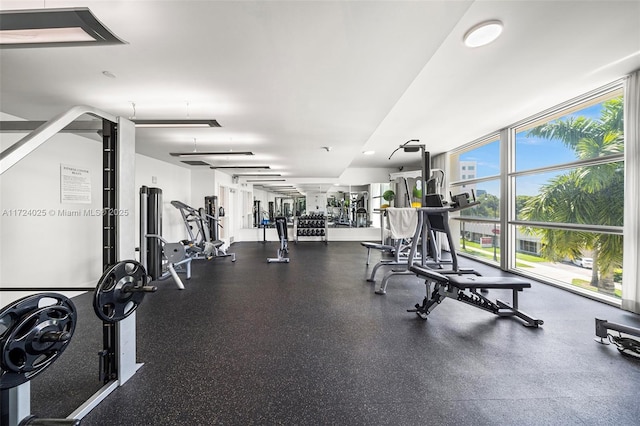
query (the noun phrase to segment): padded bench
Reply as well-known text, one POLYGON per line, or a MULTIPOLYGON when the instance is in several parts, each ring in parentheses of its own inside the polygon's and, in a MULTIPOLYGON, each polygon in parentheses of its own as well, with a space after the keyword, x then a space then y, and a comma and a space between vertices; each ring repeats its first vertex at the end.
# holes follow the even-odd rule
POLYGON ((393 254, 395 250, 395 247, 390 245, 380 244, 382 243, 364 242, 359 243, 364 247, 367 248, 367 260, 366 265, 370 265, 370 253, 371 249, 375 249, 384 252, 393 254))
POLYGON ((415 312, 424 320, 430 312, 447 297, 460 301, 493 313, 499 316, 515 316, 523 320, 526 326, 537 328, 543 321, 532 317, 518 309, 518 293, 532 286, 529 282, 513 277, 487 277, 468 274, 453 274, 443 275, 432 269, 416 265, 411 265, 409 270, 420 277, 426 278, 427 294, 422 305, 418 304, 409 312, 415 312), (512 302, 509 304, 500 300, 492 301, 476 291, 483 289, 495 289, 512 290, 512 302), (432 293, 430 289, 432 283, 436 285, 432 293))

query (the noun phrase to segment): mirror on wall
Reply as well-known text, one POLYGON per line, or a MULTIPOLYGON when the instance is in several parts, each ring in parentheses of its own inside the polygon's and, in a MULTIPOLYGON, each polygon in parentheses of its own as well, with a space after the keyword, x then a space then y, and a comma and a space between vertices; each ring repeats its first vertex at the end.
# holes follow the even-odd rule
POLYGON ((285 216, 291 225, 296 217, 312 214, 322 214, 328 216, 328 227, 350 228, 381 227, 381 206, 388 203, 383 197, 384 192, 395 188, 394 182, 386 182, 363 185, 355 185, 335 186, 327 192, 309 192, 301 196, 288 196, 256 189, 253 193, 253 200, 249 205, 249 210, 252 214, 252 220, 247 220, 246 227, 251 228, 257 228, 274 223, 276 216, 285 216))
POLYGON ((338 187, 327 194, 327 214, 330 227, 363 228, 372 226, 371 213, 372 215, 371 185, 363 185, 359 186, 338 187))

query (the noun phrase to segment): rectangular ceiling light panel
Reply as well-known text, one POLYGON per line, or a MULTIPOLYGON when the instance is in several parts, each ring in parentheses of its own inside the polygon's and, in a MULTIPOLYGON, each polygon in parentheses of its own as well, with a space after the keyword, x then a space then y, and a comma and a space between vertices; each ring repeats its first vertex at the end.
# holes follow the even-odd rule
POLYGON ((278 177, 282 176, 281 174, 277 173, 269 173, 259 174, 255 174, 237 173, 239 174, 234 174, 234 176, 241 177, 278 177))
POLYGON ((184 153, 174 152, 170 153, 171 156, 183 157, 204 156, 215 156, 222 155, 220 156, 237 155, 254 155, 254 152, 242 151, 236 151, 224 152, 226 151, 218 152, 208 152, 204 151, 200 152, 196 151, 194 152, 182 152, 184 153))
POLYGON ((229 166, 211 166, 212 169, 270 169, 270 166, 248 166, 233 165, 229 166))
POLYGON ((136 127, 143 128, 195 128, 222 127, 215 119, 138 119, 134 119, 133 121, 136 127))
POLYGON ((203 161, 197 160, 181 160, 181 162, 189 165, 196 166, 209 166, 209 163, 203 161))
POLYGON ((125 43, 104 26, 85 6, 76 8, 44 9, 12 10, 0 11, 0 48, 19 48, 42 47, 75 46, 121 44, 125 43))

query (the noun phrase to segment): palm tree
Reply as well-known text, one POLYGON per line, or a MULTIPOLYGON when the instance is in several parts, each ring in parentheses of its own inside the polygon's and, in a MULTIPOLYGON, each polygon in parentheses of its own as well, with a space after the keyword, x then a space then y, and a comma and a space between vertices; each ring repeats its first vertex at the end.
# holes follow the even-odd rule
MULTIPOLYGON (((565 223, 621 226, 623 215, 623 169, 619 163, 605 163, 584 167, 579 167, 555 177, 542 187, 539 194, 527 200, 521 213, 524 220, 565 223)), ((574 150, 578 159, 593 159, 623 152, 623 101, 620 97, 605 102, 599 119, 595 120, 584 117, 575 117, 550 122, 529 130, 528 135, 561 141, 574 150)), ((622 264, 622 236, 610 234, 560 230, 547 228, 539 230, 542 245, 541 256, 554 261, 579 257, 584 250, 593 252, 593 265, 591 285, 607 292, 613 293, 613 271, 622 264)))

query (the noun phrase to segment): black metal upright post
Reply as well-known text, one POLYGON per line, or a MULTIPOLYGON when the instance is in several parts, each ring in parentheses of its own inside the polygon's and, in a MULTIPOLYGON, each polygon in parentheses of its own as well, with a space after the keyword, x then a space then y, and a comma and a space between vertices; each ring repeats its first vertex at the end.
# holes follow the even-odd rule
POLYGON ((205 213, 209 216, 208 221, 210 235, 210 239, 213 241, 219 240, 219 230, 218 226, 219 220, 219 215, 218 196, 205 196, 205 213))
POLYGON ((426 151, 425 146, 421 146, 422 154, 422 195, 421 199, 422 207, 426 207, 427 183, 430 178, 431 173, 430 158, 430 152, 426 151))
MULTIPOLYGON (((148 188, 147 225, 147 234, 162 235, 162 190, 159 188, 148 188)), ((156 238, 147 239, 148 260, 148 274, 155 280, 159 279, 162 275, 162 242, 156 238)))
MULTIPOLYGON (((424 145, 421 145, 422 159, 422 189, 421 206, 426 208, 427 184, 431 174, 430 154, 424 145)), ((422 238, 421 245, 422 243, 422 264, 429 253, 429 245, 428 243, 429 237, 427 225, 427 221, 425 219, 422 223, 422 228, 421 232, 422 238)), ((431 253, 432 257, 436 255, 435 253, 431 253)), ((425 214, 427 213, 420 212, 417 214, 425 214)), ((410 263, 412 263, 414 259, 410 259, 410 263)), ((433 243, 435 246, 435 241, 433 243)))
MULTIPOLYGON (((102 214, 103 222, 103 271, 117 262, 117 200, 117 127, 116 123, 103 119, 103 210, 102 214)), ((100 353, 100 378, 105 384, 117 376, 117 366, 115 349, 117 346, 115 325, 103 321, 103 349, 100 353)))
POLYGON ((0 390, 0 426, 9 426, 10 416, 9 418, 10 402, 9 389, 4 390, 0 390))

